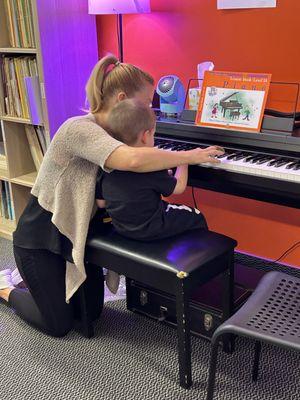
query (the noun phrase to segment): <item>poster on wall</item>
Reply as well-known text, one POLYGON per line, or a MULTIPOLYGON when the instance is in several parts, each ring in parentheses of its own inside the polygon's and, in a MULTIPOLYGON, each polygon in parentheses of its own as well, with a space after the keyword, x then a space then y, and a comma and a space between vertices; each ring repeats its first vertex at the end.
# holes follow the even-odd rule
POLYGON ((220 9, 232 9, 251 8, 272 8, 276 7, 277 0, 217 0, 217 8, 220 9))
POLYGON ((226 128, 232 130, 241 130, 253 132, 259 132, 261 125, 271 78, 271 74, 233 72, 207 71, 205 73, 197 115, 195 121, 197 125, 219 128, 226 128))

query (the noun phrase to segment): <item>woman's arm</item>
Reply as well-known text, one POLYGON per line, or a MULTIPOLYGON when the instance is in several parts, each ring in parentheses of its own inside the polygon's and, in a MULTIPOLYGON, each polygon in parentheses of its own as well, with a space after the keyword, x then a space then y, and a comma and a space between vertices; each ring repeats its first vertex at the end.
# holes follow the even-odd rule
POLYGON ((69 125, 63 136, 59 138, 59 133, 56 134, 62 144, 71 155, 80 157, 100 166, 105 169, 114 169, 126 171, 141 172, 149 172, 162 170, 172 168, 186 164, 214 163, 219 162, 214 156, 223 154, 223 149, 217 146, 212 146, 205 149, 197 148, 193 150, 174 152, 161 150, 156 148, 140 147, 130 147, 118 141, 112 137, 103 129, 95 123, 87 119, 73 120, 69 125))
POLYGON ((182 165, 188 164, 215 163, 219 163, 219 160, 215 158, 215 156, 224 154, 224 150, 218 146, 211 146, 205 149, 198 148, 187 151, 177 151, 179 152, 166 151, 155 148, 141 147, 131 147, 126 145, 122 145, 115 149, 107 158, 105 162, 105 168, 137 172, 146 172, 157 171, 176 167, 182 165))

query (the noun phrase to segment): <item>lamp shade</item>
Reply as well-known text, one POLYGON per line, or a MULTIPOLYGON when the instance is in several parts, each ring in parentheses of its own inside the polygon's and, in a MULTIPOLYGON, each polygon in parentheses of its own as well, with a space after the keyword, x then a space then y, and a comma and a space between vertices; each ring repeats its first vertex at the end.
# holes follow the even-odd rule
POLYGON ((150 0, 89 0, 89 14, 120 14, 143 13, 148 13, 151 11, 150 6, 150 0))

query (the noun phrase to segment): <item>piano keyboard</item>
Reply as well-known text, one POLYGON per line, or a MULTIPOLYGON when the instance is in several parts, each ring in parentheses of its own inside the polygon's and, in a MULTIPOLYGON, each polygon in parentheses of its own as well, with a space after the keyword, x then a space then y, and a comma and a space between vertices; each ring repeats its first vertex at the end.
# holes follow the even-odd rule
MULTIPOLYGON (((211 164, 209 163, 201 164, 202 167, 225 170, 238 173, 247 174, 269 178, 300 183, 300 158, 287 157, 258 152, 254 152, 247 150, 245 151, 228 148, 224 148, 225 154, 218 157, 221 162, 218 164, 211 164)), ((159 138, 155 138, 155 147, 162 149, 171 151, 190 150, 198 147, 206 149, 207 145, 198 145, 181 141, 167 140, 159 138)))

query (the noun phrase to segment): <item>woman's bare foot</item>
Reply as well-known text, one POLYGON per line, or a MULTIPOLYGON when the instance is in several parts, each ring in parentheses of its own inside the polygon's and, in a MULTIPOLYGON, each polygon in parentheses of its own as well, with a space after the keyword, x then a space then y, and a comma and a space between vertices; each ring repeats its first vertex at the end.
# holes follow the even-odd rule
POLYGON ((15 288, 12 282, 11 275, 11 271, 10 269, 0 270, 0 298, 5 299, 3 300, 8 301, 9 296, 12 290, 15 288))
POLYGON ((0 289, 0 298, 1 298, 8 302, 11 291, 15 289, 12 287, 8 288, 0 289))

